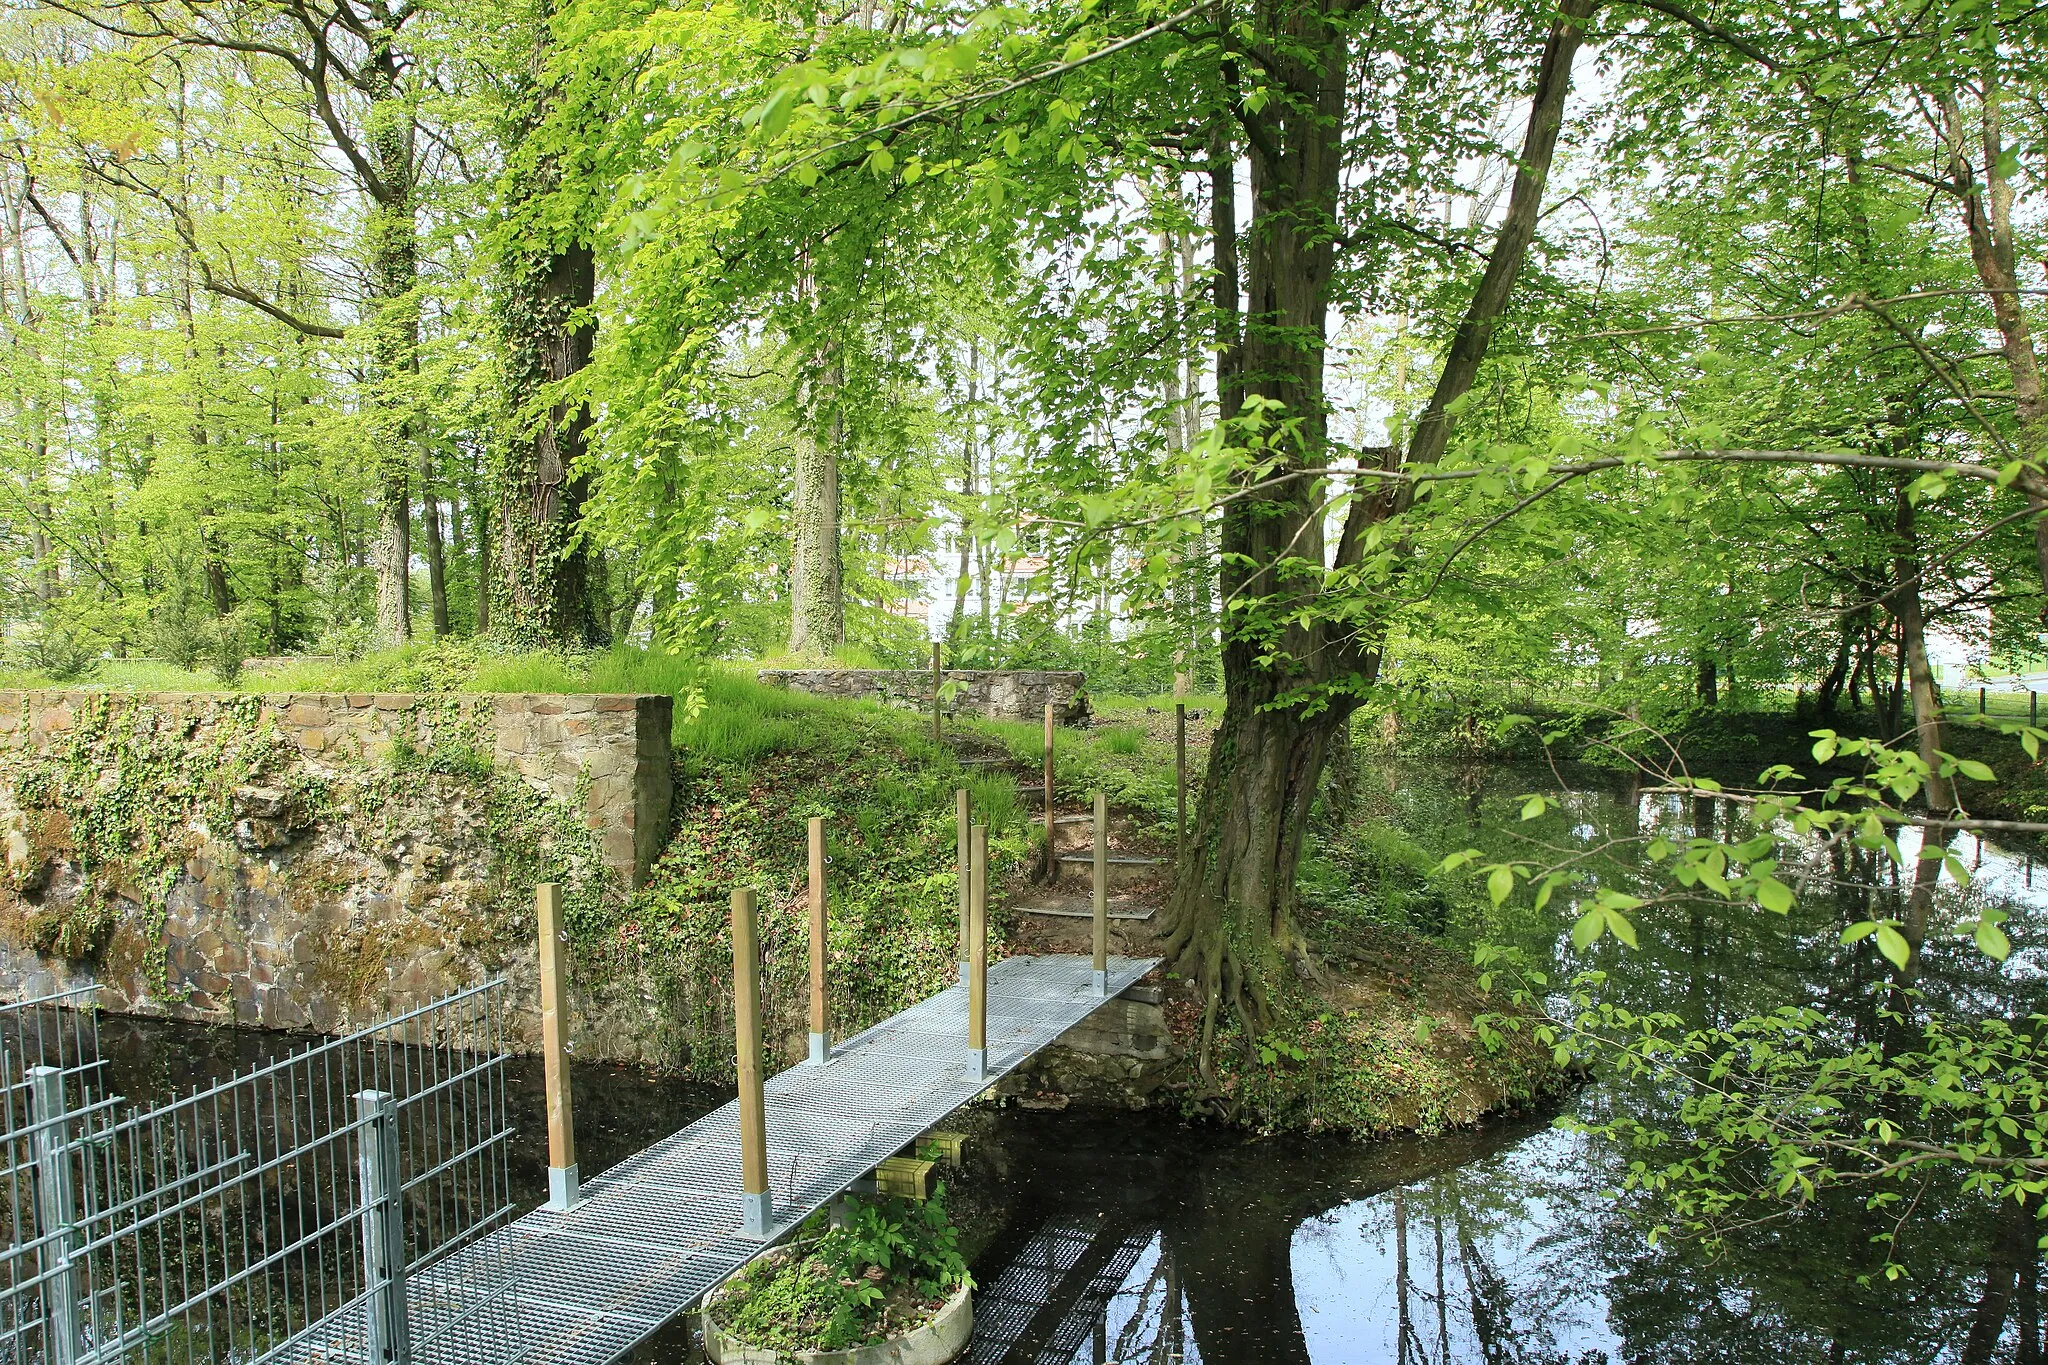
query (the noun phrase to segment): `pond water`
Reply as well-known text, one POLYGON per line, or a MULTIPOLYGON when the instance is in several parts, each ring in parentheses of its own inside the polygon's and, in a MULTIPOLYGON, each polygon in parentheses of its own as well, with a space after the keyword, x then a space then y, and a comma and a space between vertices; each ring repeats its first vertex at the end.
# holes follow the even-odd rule
MULTIPOLYGON (((952 1179, 953 1210, 969 1235, 979 1295, 974 1362, 1252 1365, 1384 1361, 1407 1365, 1598 1365, 1602 1362, 1938 1362, 2033 1365, 2041 1358, 2033 1229, 1977 1199, 1930 1186, 1898 1249, 1911 1274, 1887 1284, 1873 1238, 1887 1227, 1850 1197, 1738 1234, 1716 1255, 1672 1240, 1651 1246, 1640 1214, 1612 1195, 1621 1159, 1598 1142, 1554 1127, 1555 1113, 1524 1116, 1434 1138, 1378 1142, 1255 1140, 1158 1118, 1004 1111, 964 1115, 971 1160, 952 1179)), ((1611 998, 1713 1024, 1788 1002, 1816 1003, 1858 1020, 1882 966, 1868 950, 1842 947, 1840 927, 1884 910, 1899 888, 1884 866, 1816 860, 1790 869, 1803 879, 1801 906, 1785 918, 1698 902, 1645 916, 1639 953, 1597 944, 1590 960, 1611 973, 1611 998)), ((1731 817, 1723 803, 1646 795, 1598 774, 1499 769, 1381 775, 1367 791, 1368 819, 1400 828, 1429 859, 1463 846, 1526 852, 1530 840, 1577 849, 1647 829, 1700 833, 1731 817), (1558 812, 1526 826, 1512 819, 1522 792, 1559 795, 1558 812)), ((2016 1016, 2048 1004, 2048 877, 2027 858, 1964 834, 1951 847, 1978 875, 1970 896, 2011 908, 2015 953, 2001 968, 1960 947, 1930 949, 1930 994, 1969 1011, 2016 1016)), ((581 1066, 576 1075, 579 1156, 590 1174, 721 1102, 721 1093, 620 1068, 581 1066)), ((101 1032, 116 1088, 140 1101, 259 1060, 277 1044, 273 1036, 107 1018, 101 1032)), ((1400 915, 1456 943, 1479 937, 1513 941, 1563 975, 1571 961, 1563 912, 1473 915, 1410 878, 1400 915)), ((538 1067, 515 1066, 516 1173, 525 1198, 541 1197, 544 1161, 538 1067)), ((1645 1088, 1597 1078, 1560 1105, 1586 1117, 1668 1102, 1645 1088)), ((640 1354, 643 1362, 689 1360, 688 1333, 679 1325, 640 1354)), ((1624 857, 1601 870, 1612 881, 1635 875, 1624 857)))

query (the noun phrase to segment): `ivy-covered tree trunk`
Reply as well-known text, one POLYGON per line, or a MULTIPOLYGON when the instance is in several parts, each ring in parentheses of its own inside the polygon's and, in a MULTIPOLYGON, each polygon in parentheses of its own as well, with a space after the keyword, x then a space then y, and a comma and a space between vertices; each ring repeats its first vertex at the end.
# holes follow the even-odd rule
POLYGON ((507 144, 519 149, 504 178, 505 223, 498 318, 503 347, 509 421, 498 472, 498 541, 490 614, 492 630, 536 643, 605 644, 608 624, 593 603, 591 554, 578 535, 589 479, 579 468, 590 418, 585 403, 561 397, 558 386, 588 366, 594 342, 595 259, 573 205, 566 223, 550 208, 561 187, 560 146, 576 136, 577 111, 562 108, 546 71, 554 6, 544 0, 526 9, 524 34, 531 74, 513 96, 507 144))
POLYGON ((376 630, 381 642, 395 646, 411 636, 411 472, 419 459, 410 387, 418 366, 419 314, 414 291, 417 280, 417 248, 414 194, 414 132, 410 113, 396 96, 396 65, 388 47, 380 53, 378 95, 371 104, 367 139, 377 172, 368 224, 373 374, 374 459, 377 476, 378 531, 373 560, 376 576, 376 630))

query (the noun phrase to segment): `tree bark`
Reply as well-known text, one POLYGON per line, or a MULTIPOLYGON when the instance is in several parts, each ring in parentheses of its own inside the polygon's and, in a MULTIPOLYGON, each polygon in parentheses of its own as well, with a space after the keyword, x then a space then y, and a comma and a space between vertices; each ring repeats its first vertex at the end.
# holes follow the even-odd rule
POLYGON ((1896 513, 1895 586, 1892 605, 1900 627, 1900 646, 1913 705, 1918 752, 1930 771, 1926 783, 1926 800, 1930 810, 1943 814, 1954 809, 1954 794, 1950 781, 1939 772, 1939 751, 1943 745, 1943 725, 1933 677, 1926 650, 1920 586, 1921 564, 1915 525, 1915 508, 1903 484, 1898 488, 1896 513))
POLYGON ((2001 164, 2005 158, 2001 90, 1993 70, 1984 69, 1978 137, 1971 139, 1953 90, 1941 92, 1939 106, 1950 171, 1950 191, 1961 205, 1972 261, 1996 322, 2013 391, 2023 454, 2034 464, 2016 480, 2034 514, 2032 528, 2037 570, 2043 585, 2042 621, 2048 622, 2048 472, 2039 468, 2048 451, 2048 401, 2044 401, 2041 368, 2020 293, 2012 224, 2013 190, 2001 164), (1980 188, 1971 161, 1977 153, 1985 159, 1985 176, 1980 188))
POLYGON ((588 366, 594 346, 595 262, 581 204, 559 205, 563 169, 553 151, 526 152, 524 148, 549 145, 534 135, 552 118, 597 116, 593 111, 560 109, 560 92, 541 77, 552 40, 552 0, 539 0, 520 11, 532 53, 531 73, 513 92, 506 120, 507 145, 518 149, 505 173, 503 195, 513 232, 498 266, 500 291, 497 318, 504 354, 508 424, 497 473, 498 535, 490 620, 493 631, 531 646, 608 643, 608 622, 592 597, 597 571, 579 530, 590 487, 582 466, 590 414, 584 402, 561 395, 560 386, 588 366))
MULTIPOLYGON (((1312 604, 1325 560, 1321 482, 1297 477, 1230 504, 1220 523, 1220 585, 1225 603, 1279 602, 1288 609, 1227 611, 1222 649, 1225 704, 1196 818, 1168 908, 1168 955, 1202 988, 1208 1001, 1199 1063, 1206 1068, 1219 1002, 1228 1002, 1256 1029, 1266 1017, 1257 978, 1283 968, 1312 976, 1317 970, 1294 918, 1297 871, 1329 744, 1378 672, 1378 636, 1326 618, 1312 604)), ((1244 393, 1275 401, 1298 427, 1297 445, 1284 454, 1295 467, 1319 467, 1327 460, 1323 374, 1351 44, 1345 7, 1279 2, 1260 7, 1255 21, 1277 93, 1263 111, 1242 113, 1251 153, 1252 208, 1241 370, 1226 336, 1218 339, 1218 388, 1225 416, 1238 414, 1244 393)), ((1583 23, 1593 0, 1566 0, 1546 42, 1509 207, 1482 281, 1451 345, 1435 392, 1410 444, 1410 463, 1432 465, 1448 446, 1451 407, 1471 387, 1534 235, 1583 23)), ((1212 149, 1219 333, 1236 320, 1237 290, 1222 265, 1236 246, 1232 182, 1212 149)), ((1371 524, 1408 509, 1404 493, 1354 501, 1334 560, 1339 568, 1357 565, 1371 524)))
POLYGON ((797 439, 792 519, 791 621, 788 652, 797 657, 823 657, 837 653, 845 641, 840 534, 840 486, 838 457, 845 430, 835 402, 841 378, 835 364, 823 371, 814 392, 826 401, 815 403, 797 439), (821 437, 816 428, 821 417, 827 430, 821 437))
POLYGON ((424 515, 424 555, 428 572, 432 629, 437 637, 446 637, 451 630, 447 594, 446 569, 441 520, 441 508, 437 490, 433 486, 430 457, 423 455, 420 470, 421 511, 424 515))
MULTIPOLYGON (((1256 1025, 1265 1019, 1257 977, 1286 963, 1312 971, 1305 941, 1294 921, 1296 873, 1330 735, 1356 703, 1313 708, 1294 698, 1330 680, 1330 659, 1317 624, 1294 617, 1281 624, 1245 617, 1227 627, 1223 644, 1225 710, 1212 748, 1196 821, 1169 907, 1168 954, 1200 985, 1209 1004, 1201 1063, 1206 1066, 1218 1002, 1229 1002, 1256 1025)), ((1325 442, 1324 361, 1350 41, 1343 8, 1284 2, 1262 8, 1256 17, 1279 84, 1288 92, 1261 114, 1246 114, 1252 134, 1252 218, 1242 350, 1242 390, 1282 404, 1286 418, 1300 423, 1299 445, 1287 455, 1305 465, 1319 464, 1325 442)), ((1221 586, 1225 600, 1274 597, 1306 588, 1286 562, 1323 563, 1324 552, 1318 483, 1294 478, 1228 505, 1221 522, 1221 586)), ((1219 348, 1219 385, 1228 415, 1240 376, 1224 371, 1228 345, 1219 348)), ((1234 285, 1229 308, 1219 308, 1219 326, 1229 326, 1237 311, 1234 285)), ((1227 173, 1218 167, 1211 182, 1219 191, 1227 173)), ((1216 204, 1217 224, 1224 226, 1225 204, 1216 204)), ((1218 302, 1227 284, 1219 267, 1218 302)))

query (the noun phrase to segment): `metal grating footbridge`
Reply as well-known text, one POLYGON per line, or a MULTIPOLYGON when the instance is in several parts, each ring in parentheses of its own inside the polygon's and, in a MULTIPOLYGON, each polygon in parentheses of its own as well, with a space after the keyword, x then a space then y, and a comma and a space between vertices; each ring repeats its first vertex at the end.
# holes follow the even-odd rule
MULTIPOLYGON (((566 1212, 541 1209, 511 1222, 410 1276, 407 1304, 416 1365, 610 1365, 763 1250, 765 1243, 741 1236, 741 1162, 736 1100, 617 1165, 585 1186, 583 1201, 566 1212)), ((1108 958, 1107 996, 1097 991, 1089 958, 1078 956, 1012 957, 989 966, 987 1006, 988 1075, 976 1076, 966 1046, 968 991, 958 984, 835 1046, 825 1065, 799 1064, 767 1080, 765 1090, 770 1193, 778 1232, 814 1212, 1153 969, 1157 959, 1108 958)), ((344 1317, 301 1341, 291 1358, 312 1363, 350 1359, 363 1328, 344 1317)))

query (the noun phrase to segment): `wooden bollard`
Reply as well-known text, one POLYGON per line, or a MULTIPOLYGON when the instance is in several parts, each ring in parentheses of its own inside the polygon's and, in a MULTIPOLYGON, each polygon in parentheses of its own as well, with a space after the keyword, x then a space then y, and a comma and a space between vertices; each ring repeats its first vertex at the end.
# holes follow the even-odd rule
POLYGON ((2029 688, 2029 726, 2038 725, 2038 693, 2029 688))
POLYGON ((968 976, 968 1041, 971 1068, 976 1079, 984 1079, 988 1074, 986 1019, 987 1005, 987 828, 977 824, 971 830, 970 965, 968 976))
POLYGON ((772 1225, 772 1207, 768 1189, 765 1126, 765 1098, 761 1065, 761 1024, 755 895, 750 889, 740 888, 731 893, 739 1124, 742 1176, 742 1236, 765 1240, 772 1225))
POLYGON ((969 970, 971 922, 970 851, 971 801, 967 788, 956 789, 956 831, 958 886, 958 957, 961 980, 965 980, 969 970))
POLYGON ((941 743, 943 739, 942 728, 941 694, 942 690, 941 644, 937 641, 933 641, 931 670, 933 687, 932 732, 935 743, 941 743))
POLYGON ((1044 705, 1042 754, 1043 812, 1045 842, 1046 880, 1048 884, 1056 883, 1060 874, 1055 838, 1056 818, 1054 788, 1054 705, 1049 702, 1044 705))
POLYGON ((828 923, 827 916, 824 819, 812 816, 808 823, 809 863, 810 976, 810 1015, 809 1060, 813 1065, 823 1065, 829 1060, 831 1043, 827 996, 828 923))
POLYGON ((547 883, 536 887, 539 959, 541 1024, 549 1152, 549 1208, 565 1211, 580 1202, 580 1181, 575 1151, 571 1081, 569 1069, 567 974, 564 960, 567 943, 559 884, 547 883))
POLYGON ((1108 924, 1107 916, 1108 866, 1108 824, 1106 796, 1100 789, 1094 793, 1093 838, 1092 952, 1094 982, 1098 995, 1106 995, 1108 924))

